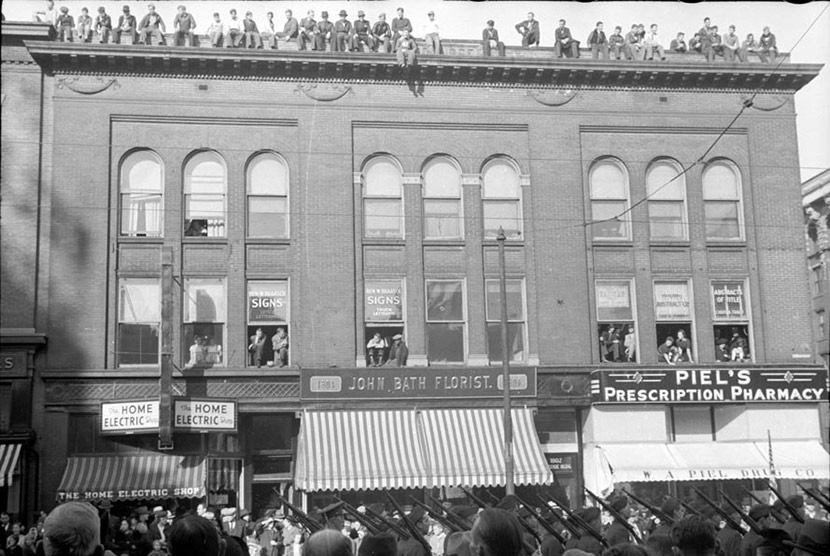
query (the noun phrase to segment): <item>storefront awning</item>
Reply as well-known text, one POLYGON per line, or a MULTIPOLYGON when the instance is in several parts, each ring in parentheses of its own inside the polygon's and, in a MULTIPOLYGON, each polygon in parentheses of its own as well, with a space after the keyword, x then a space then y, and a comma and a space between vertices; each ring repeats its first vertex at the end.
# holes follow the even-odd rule
POLYGON ((179 498, 197 498, 205 495, 205 464, 202 456, 179 456, 154 454, 147 455, 99 457, 70 457, 58 490, 58 500, 91 499, 129 500, 179 498))
POLYGON ((4 444, 0 445, 0 487, 11 486, 13 475, 21 450, 21 443, 14 443, 12 444, 4 444))
POLYGON ((768 475, 769 469, 766 462, 752 442, 711 442, 709 443, 676 443, 668 445, 669 450, 677 462, 677 469, 674 480, 722 480, 764 478, 768 475))
POLYGON ((605 457, 605 463, 610 469, 610 474, 614 482, 643 482, 677 480, 672 478, 677 469, 677 464, 665 443, 644 444, 603 444, 599 447, 605 457))
MULTIPOLYGON (((817 440, 787 441, 778 441, 772 440, 773 461, 776 477, 788 479, 830 479, 830 455, 817 440)), ((760 452, 768 466, 769 454, 769 442, 755 442, 755 446, 760 452)))
POLYGON ((294 483, 298 489, 306 491, 418 488, 427 486, 427 467, 418 431, 416 411, 306 411, 303 415, 298 443, 298 458, 294 483))
MULTIPOLYGON (((430 479, 432 486, 494 486, 506 484, 504 452, 503 409, 449 409, 449 410, 423 410, 424 439, 431 470, 430 479)), ((531 411, 525 408, 512 410, 513 436, 514 484, 550 484, 553 477, 540 447, 531 411)))

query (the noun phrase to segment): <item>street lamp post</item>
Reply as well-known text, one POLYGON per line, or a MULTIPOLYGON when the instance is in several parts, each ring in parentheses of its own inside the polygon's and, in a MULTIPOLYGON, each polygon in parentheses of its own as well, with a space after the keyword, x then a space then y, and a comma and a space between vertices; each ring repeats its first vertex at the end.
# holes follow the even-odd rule
POLYGON ((512 445, 513 429, 512 424, 510 378, 508 346, 508 331, 506 277, 505 252, 505 243, 506 237, 502 226, 500 227, 497 237, 499 256, 500 278, 501 343, 502 353, 503 389, 504 414, 503 418, 504 438, 504 452, 506 483, 505 487, 506 495, 515 495, 514 480, 514 465, 512 445))

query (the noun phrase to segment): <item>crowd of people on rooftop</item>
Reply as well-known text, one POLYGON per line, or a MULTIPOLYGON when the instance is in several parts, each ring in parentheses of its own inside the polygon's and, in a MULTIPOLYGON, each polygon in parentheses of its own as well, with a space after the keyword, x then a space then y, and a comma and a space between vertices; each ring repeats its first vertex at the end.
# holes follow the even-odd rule
MULTIPOLYGON (((318 20, 312 8, 299 20, 289 8, 282 22, 275 21, 275 14, 269 10, 259 23, 250 10, 241 16, 234 7, 226 14, 214 13, 211 20, 203 24, 202 33, 215 48, 280 49, 343 52, 366 52, 394 53, 399 66, 412 66, 422 48, 427 54, 442 54, 443 29, 434 11, 428 11, 417 29, 402 8, 397 8, 395 17, 388 21, 385 13, 379 13, 375 22, 371 23, 362 9, 357 12, 357 19, 350 20, 347 10, 340 10, 337 19, 331 22, 328 11, 322 11, 318 20)), ((665 60, 667 53, 681 54, 698 53, 711 63, 720 55, 727 63, 748 62, 752 52, 764 63, 775 63, 778 53, 775 35, 766 26, 758 37, 750 32, 742 41, 734 24, 724 33, 706 17, 702 27, 687 41, 685 32, 679 32, 669 42, 663 37, 657 24, 634 23, 626 33, 618 24, 612 33, 606 33, 604 22, 599 21, 583 43, 570 30, 565 19, 560 19, 554 31, 554 57, 559 58, 580 58, 580 47, 590 52, 591 58, 640 61, 665 60)), ((171 25, 172 39, 167 39, 168 27, 153 3, 146 4, 147 13, 139 18, 132 13, 129 5, 124 5, 117 19, 100 6, 94 19, 85 6, 76 17, 64 6, 56 8, 53 0, 47 0, 45 9, 35 14, 36 20, 51 23, 58 41, 96 42, 121 44, 126 35, 134 44, 194 47, 197 35, 197 21, 184 5, 178 6, 171 25)), ((541 24, 532 11, 513 27, 521 37, 522 48, 540 47, 541 24)), ((488 20, 480 35, 483 56, 505 56, 506 49, 493 20, 488 20)))

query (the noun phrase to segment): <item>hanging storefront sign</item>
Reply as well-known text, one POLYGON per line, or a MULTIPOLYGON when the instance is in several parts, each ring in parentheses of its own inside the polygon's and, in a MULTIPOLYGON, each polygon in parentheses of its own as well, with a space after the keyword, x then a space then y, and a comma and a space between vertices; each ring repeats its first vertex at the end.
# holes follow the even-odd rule
POLYGON ((159 427, 159 399, 152 400, 140 400, 113 402, 105 402, 101 404, 101 433, 106 434, 128 434, 139 432, 157 431, 159 427))
POLYGON ((714 281, 711 283, 713 307, 713 320, 720 321, 746 321, 748 317, 746 311, 744 281, 714 281))
POLYGON ((287 281, 269 281, 255 282, 251 281, 248 287, 248 320, 249 324, 262 323, 287 322, 287 315, 288 285, 287 281))
POLYGON ((578 454, 570 453, 565 454, 561 453, 545 453, 546 460, 551 471, 558 473, 573 473, 575 468, 575 461, 578 454))
POLYGON ((591 373, 592 403, 636 404, 651 403, 693 403, 812 402, 827 400, 827 370, 819 368, 774 368, 665 369, 616 370, 608 369, 596 370, 591 373))
POLYGON ((400 280, 368 280, 365 285, 364 305, 365 321, 370 322, 403 321, 403 306, 402 285, 400 280))
POLYGON ((235 432, 237 428, 237 407, 234 401, 210 399, 187 399, 174 399, 174 429, 178 432, 197 432, 214 431, 235 432))
POLYGON ((655 321, 691 321, 691 315, 688 282, 654 282, 654 291, 655 321))
MULTIPOLYGON (((478 398, 499 398, 503 396, 503 378, 501 368, 492 368, 459 370, 455 369, 444 370, 431 368, 368 368, 362 369, 313 370, 303 371, 301 379, 301 400, 391 400, 414 399, 478 398)), ((536 368, 512 370, 510 376, 512 397, 536 397, 536 368)))

